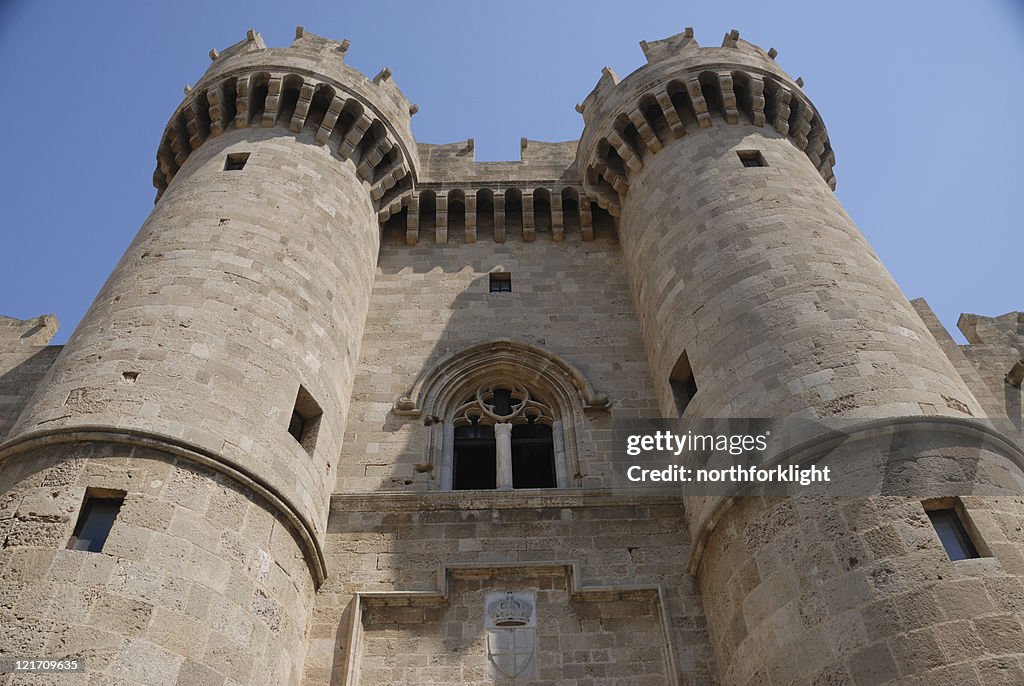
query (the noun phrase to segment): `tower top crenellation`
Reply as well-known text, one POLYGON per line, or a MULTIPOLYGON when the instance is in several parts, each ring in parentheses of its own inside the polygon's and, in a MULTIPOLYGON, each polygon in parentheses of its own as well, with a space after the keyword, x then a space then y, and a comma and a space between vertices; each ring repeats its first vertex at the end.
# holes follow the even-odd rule
POLYGON ((621 80, 612 69, 605 67, 596 85, 576 109, 582 114, 585 124, 575 159, 585 190, 603 208, 617 217, 621 198, 628 190, 630 178, 642 169, 645 156, 658 153, 668 142, 717 123, 731 124, 748 123, 756 127, 770 127, 791 140, 810 160, 827 184, 834 188, 834 156, 822 118, 802 90, 803 79, 793 79, 776 63, 777 50, 765 50, 740 38, 737 29, 726 33, 720 47, 700 47, 691 28, 657 41, 639 43, 648 61, 621 80))
POLYGON ((192 152, 209 139, 230 129, 282 127, 300 135, 304 132, 322 146, 328 144, 343 159, 352 161, 367 184, 382 221, 400 208, 405 196, 412 188, 418 159, 409 119, 418 109, 401 91, 388 67, 383 67, 372 79, 343 62, 351 42, 347 40, 337 41, 316 35, 299 26, 289 48, 267 48, 260 33, 250 28, 244 39, 220 51, 210 50, 211 64, 195 86, 186 86, 185 97, 169 121, 158 149, 154 181, 159 198, 192 152))

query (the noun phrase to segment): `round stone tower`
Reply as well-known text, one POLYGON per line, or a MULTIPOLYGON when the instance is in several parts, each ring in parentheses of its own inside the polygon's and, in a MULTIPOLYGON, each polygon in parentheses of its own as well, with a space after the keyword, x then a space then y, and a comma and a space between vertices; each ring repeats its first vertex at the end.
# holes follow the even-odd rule
MULTIPOLYGON (((700 48, 689 30, 664 40, 641 44, 648 63, 620 81, 609 68, 580 107, 586 124, 576 159, 586 192, 618 219, 620 242, 663 415, 688 418, 841 417, 885 423, 898 417, 929 417, 928 426, 954 426, 981 413, 975 398, 834 196, 833 153, 822 118, 794 80, 776 65, 774 49, 766 52, 730 32, 720 48, 700 48)), ((687 518, 695 548, 690 570, 697 575, 724 683, 882 683, 973 659, 943 651, 936 626, 947 621, 968 621, 987 610, 950 599, 940 585, 953 574, 931 530, 921 500, 886 498, 850 500, 748 498, 690 499, 687 518)), ((985 450, 999 461, 1018 452, 996 436, 985 450)), ((947 447, 954 453, 962 448, 954 438, 947 447)))
POLYGON ((384 70, 371 80, 342 63, 347 46, 299 30, 290 49, 267 49, 257 32, 222 52, 211 51, 212 65, 173 115, 158 149, 156 205, 5 443, 0 507, 19 508, 1 560, 6 590, 25 619, 5 639, 12 652, 24 655, 82 655, 94 671, 136 683, 300 683, 312 597, 326 570, 321 547, 379 246, 380 226, 411 188, 416 154, 409 127, 412 108, 384 70), (89 499, 119 507, 103 549, 110 556, 63 548, 78 535, 89 499))

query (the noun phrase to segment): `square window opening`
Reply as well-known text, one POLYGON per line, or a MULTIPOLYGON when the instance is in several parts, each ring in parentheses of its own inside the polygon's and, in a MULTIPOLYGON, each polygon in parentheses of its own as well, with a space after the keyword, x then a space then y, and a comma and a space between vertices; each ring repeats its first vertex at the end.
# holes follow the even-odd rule
POLYGON ((108 537, 126 495, 124 491, 106 489, 88 488, 86 492, 72 536, 67 545, 67 549, 94 552, 101 552, 108 537))
POLYGON ((492 272, 489 276, 489 292, 494 293, 510 293, 512 290, 511 273, 507 272, 492 272))
POLYGON ((767 167, 768 165, 761 152, 757 150, 747 150, 743 151, 738 151, 737 153, 744 167, 767 167))
POLYGON ((300 385, 289 422, 288 431, 297 442, 311 455, 314 451, 320 427, 323 412, 318 404, 304 387, 300 385))
POLYGON ((696 394, 698 389, 692 369, 686 351, 682 351, 670 375, 669 380, 677 413, 681 416, 696 394))
POLYGON ((225 171, 243 170, 250 154, 251 153, 245 152, 243 153, 229 153, 226 158, 224 168, 225 171))
POLYGON ((975 543, 981 541, 958 499, 942 499, 923 503, 927 515, 942 545, 951 561, 956 561, 983 557, 984 547, 975 543))

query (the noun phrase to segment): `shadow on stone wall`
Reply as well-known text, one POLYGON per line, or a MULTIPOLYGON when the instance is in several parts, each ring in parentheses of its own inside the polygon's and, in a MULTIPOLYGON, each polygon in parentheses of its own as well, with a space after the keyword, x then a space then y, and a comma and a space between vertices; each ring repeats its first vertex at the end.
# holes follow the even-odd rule
POLYGON ((483 625, 483 595, 517 582, 526 590, 539 590, 540 643, 544 648, 539 678, 568 684, 589 679, 640 679, 632 683, 665 683, 668 669, 678 671, 681 683, 709 683, 714 672, 704 617, 693 579, 685 571, 690 549, 678 496, 636 497, 606 491, 612 421, 659 415, 618 246, 610 229, 598 226, 594 242, 569 233, 562 245, 540 232, 534 244, 513 233, 500 245, 484 234, 472 245, 450 232, 448 246, 433 245, 421 232, 420 245, 407 247, 401 219, 385 232, 325 547, 330 577, 319 593, 307 671, 308 684, 344 684, 353 661, 359 665, 364 683, 490 682, 483 625), (391 408, 421 373, 442 358, 479 341, 508 338, 548 350, 579 369, 598 393, 610 394, 613 408, 576 418, 579 464, 573 483, 586 485, 588 490, 444 491, 427 453, 431 428, 423 417, 400 417, 391 408), (489 293, 488 272, 511 271, 512 293, 489 293), (356 627, 358 655, 348 655, 350 627, 356 627), (363 594, 358 609, 352 594, 363 594))

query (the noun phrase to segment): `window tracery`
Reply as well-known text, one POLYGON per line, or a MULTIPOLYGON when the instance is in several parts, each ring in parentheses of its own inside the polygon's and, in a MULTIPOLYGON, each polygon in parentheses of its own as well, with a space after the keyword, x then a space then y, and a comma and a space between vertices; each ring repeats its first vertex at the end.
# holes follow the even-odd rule
POLYGON ((556 413, 547 405, 532 396, 527 388, 511 384, 483 384, 455 410, 451 423, 454 428, 452 451, 452 488, 456 490, 473 489, 553 488, 558 485, 553 427, 556 413))
POLYGON ((470 467, 479 467, 484 488, 566 488, 582 485, 583 473, 577 440, 586 413, 607 411, 612 405, 607 396, 597 393, 583 374, 566 360, 538 346, 507 339, 481 341, 444 356, 422 371, 412 386, 394 402, 393 412, 397 417, 421 418, 429 433, 423 462, 432 475, 433 487, 443 490, 459 489, 456 471, 456 444, 465 457, 477 449, 480 458, 463 462, 463 476, 470 467), (497 453, 499 439, 506 441, 511 458, 501 462, 507 469, 499 480, 497 453), (536 466, 538 462, 554 470, 553 479, 536 466))

